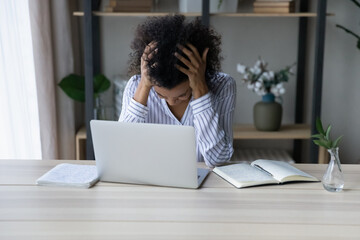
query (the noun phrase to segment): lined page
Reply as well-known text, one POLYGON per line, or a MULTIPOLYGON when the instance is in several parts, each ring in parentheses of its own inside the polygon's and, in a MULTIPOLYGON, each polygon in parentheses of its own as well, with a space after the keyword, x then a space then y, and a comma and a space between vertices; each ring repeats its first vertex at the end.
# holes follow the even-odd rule
POLYGON ((274 178, 281 182, 285 180, 286 182, 285 178, 288 178, 289 181, 295 181, 297 180, 306 181, 306 179, 316 181, 318 180, 314 177, 294 167, 288 163, 286 162, 273 160, 269 160, 259 159, 250 164, 256 167, 257 166, 268 172, 272 174, 274 178), (290 177, 293 176, 292 178, 290 177))
POLYGON ((278 181, 268 174, 248 164, 244 163, 235 164, 213 168, 213 172, 214 172, 238 188, 257 185, 267 184, 274 183, 278 183, 278 181))

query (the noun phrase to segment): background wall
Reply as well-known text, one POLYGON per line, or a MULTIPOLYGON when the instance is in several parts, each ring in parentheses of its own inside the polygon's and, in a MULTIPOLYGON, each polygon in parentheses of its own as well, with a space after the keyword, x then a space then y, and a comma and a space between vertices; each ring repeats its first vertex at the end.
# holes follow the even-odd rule
MULTIPOLYGON (((340 156, 343 163, 360 163, 360 150, 357 146, 357 141, 360 136, 360 129, 357 123, 360 118, 360 113, 358 105, 360 98, 358 91, 360 87, 360 52, 356 47, 355 39, 334 26, 339 23, 360 33, 360 11, 351 1, 344 1, 328 0, 328 12, 336 13, 335 17, 327 17, 322 109, 322 118, 324 123, 333 125, 333 136, 345 135, 341 144, 340 156)), ((259 56, 269 62, 269 68, 276 70, 297 61, 298 18, 247 18, 211 17, 210 23, 223 37, 223 71, 230 74, 237 82, 237 99, 235 117, 235 123, 252 123, 252 107, 261 98, 246 88, 241 82, 240 76, 236 71, 236 64, 240 63, 252 66, 259 56)), ((127 62, 134 30, 139 23, 146 19, 143 17, 102 17, 100 21, 102 69, 105 75, 112 79, 117 75, 127 75, 127 62)), ((306 83, 306 114, 306 123, 310 122, 313 73, 315 19, 309 17, 308 60, 308 67, 306 83)), ((284 110, 283 123, 293 123, 294 119, 295 93, 295 77, 292 76, 286 86, 286 93, 283 97, 283 104, 284 110)), ((283 140, 279 141, 271 141, 267 140, 259 141, 250 140, 236 142, 237 147, 263 147, 280 148, 292 151, 292 141, 283 140)), ((177 5, 177 0, 159 1, 158 10, 167 11, 176 11, 177 5)), ((239 4, 239 11, 251 11, 252 0, 241 0, 239 4)), ((304 152, 302 162, 307 162, 309 140, 304 142, 304 152)), ((112 97, 110 90, 105 97, 105 102, 110 102, 112 97)), ((317 1, 311 1, 311 10, 315 11, 317 1)))

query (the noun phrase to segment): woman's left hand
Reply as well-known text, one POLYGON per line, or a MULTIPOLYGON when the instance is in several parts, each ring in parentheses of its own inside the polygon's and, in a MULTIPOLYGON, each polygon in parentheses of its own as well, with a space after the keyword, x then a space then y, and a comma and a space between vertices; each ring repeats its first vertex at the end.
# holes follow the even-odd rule
POLYGON ((176 64, 177 69, 187 75, 189 79, 189 85, 192 90, 192 94, 195 99, 199 98, 204 95, 209 91, 207 86, 205 77, 206 65, 206 59, 209 48, 206 48, 203 52, 201 57, 196 47, 191 44, 187 43, 187 48, 181 45, 178 45, 178 48, 190 59, 188 60, 180 54, 176 52, 175 55, 178 59, 188 67, 187 69, 176 64))

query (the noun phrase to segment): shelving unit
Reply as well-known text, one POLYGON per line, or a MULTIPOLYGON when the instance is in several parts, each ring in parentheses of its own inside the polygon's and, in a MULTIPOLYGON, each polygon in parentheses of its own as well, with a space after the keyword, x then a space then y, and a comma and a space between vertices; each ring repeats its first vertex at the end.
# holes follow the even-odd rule
POLYGON ((236 124, 233 128, 233 136, 235 140, 250 139, 309 139, 311 135, 310 125, 304 124, 298 124, 286 125, 282 125, 280 130, 275 132, 271 132, 257 131, 253 125, 254 124, 236 124))
MULTIPOLYGON (((315 125, 315 121, 316 117, 320 116, 321 104, 322 80, 323 59, 324 51, 325 22, 326 16, 332 16, 335 14, 326 13, 326 0, 318 0, 317 13, 308 12, 308 0, 300 0, 300 12, 295 13, 277 14, 245 13, 225 13, 209 14, 209 0, 203 0, 203 8, 202 13, 185 13, 184 16, 201 16, 204 24, 209 24, 209 18, 213 16, 230 17, 295 17, 299 18, 299 33, 298 48, 297 73, 295 125, 284 125, 280 131, 268 133, 256 131, 251 125, 238 125, 234 126, 234 139, 294 139, 294 158, 299 157, 301 153, 300 144, 300 139, 309 139, 312 133, 316 132, 315 125), (307 27, 307 18, 316 18, 316 37, 315 41, 316 47, 314 66, 314 87, 312 115, 310 125, 303 124, 304 98, 304 79, 306 55, 307 27)), ((85 51, 85 69, 86 91, 86 99, 92 99, 86 102, 86 130, 87 136, 91 136, 89 123, 92 118, 93 105, 92 86, 92 76, 100 71, 100 65, 97 61, 99 55, 99 34, 98 17, 121 17, 136 16, 140 17, 155 16, 162 16, 172 14, 168 12, 154 12, 138 13, 104 12, 98 11, 99 0, 84 0, 84 12, 73 12, 74 16, 83 16, 85 29, 84 39, 85 51)), ((322 152, 318 153, 318 149, 316 145, 312 144, 310 158, 313 163, 325 161, 326 155, 322 152)), ((87 159, 94 159, 91 138, 87 137, 87 159)))
MULTIPOLYGON (((301 13, 272 13, 274 14, 266 13, 223 13, 209 14, 210 17, 216 16, 227 17, 297 17, 316 17, 318 13, 308 12, 303 12, 301 13)), ((171 13, 167 12, 113 12, 109 12, 93 11, 93 16, 110 17, 129 17, 133 16, 137 17, 160 16, 165 16, 171 13)), ((201 16, 203 15, 199 12, 195 12, 191 13, 180 13, 183 15, 189 17, 194 17, 201 16)), ((84 16, 84 12, 82 12, 78 11, 73 13, 74 16, 84 16)), ((332 16, 335 14, 327 13, 327 16, 332 16)))

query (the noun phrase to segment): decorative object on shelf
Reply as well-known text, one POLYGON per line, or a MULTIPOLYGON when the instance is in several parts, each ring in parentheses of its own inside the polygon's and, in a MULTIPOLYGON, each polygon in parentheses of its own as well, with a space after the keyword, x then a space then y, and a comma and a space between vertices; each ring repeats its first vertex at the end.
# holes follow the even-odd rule
MULTIPOLYGON (((237 12, 238 4, 238 0, 209 0, 210 6, 210 13, 215 13, 226 12, 233 13, 237 12)), ((202 1, 198 0, 179 0, 179 12, 201 12, 202 10, 202 1)))
POLYGON ((99 9, 103 9, 103 11, 108 12, 151 12, 153 5, 153 0, 102 0, 102 7, 99 9))
POLYGON ((316 128, 319 133, 311 136, 316 139, 312 141, 317 145, 323 147, 327 149, 330 155, 330 161, 328 165, 327 169, 322 179, 323 186, 327 191, 332 192, 339 192, 343 190, 344 184, 344 180, 339 157, 339 148, 338 146, 342 136, 338 137, 335 141, 332 141, 330 137, 331 125, 329 125, 325 132, 321 121, 318 117, 316 120, 316 128))
POLYGON ((254 109, 254 124, 257 130, 262 131, 278 131, 281 125, 282 111, 282 105, 281 107, 282 100, 281 95, 285 93, 285 89, 283 83, 288 81, 290 73, 293 75, 292 68, 295 64, 288 66, 283 69, 276 72, 267 69, 267 63, 260 58, 255 64, 253 68, 250 68, 240 64, 237 65, 237 70, 242 76, 242 81, 247 84, 247 88, 262 96, 262 101, 255 104, 254 109), (276 97, 281 103, 275 102, 276 97))
MULTIPOLYGON (((70 74, 61 80, 61 81, 58 85, 69 97, 76 101, 85 102, 85 80, 84 76, 79 75, 75 74, 70 74)), ((94 91, 94 119, 102 119, 107 120, 101 117, 105 114, 102 104, 101 105, 100 93, 104 92, 110 88, 111 84, 108 78, 106 78, 103 74, 99 74, 94 77, 94 81, 93 85, 94 91)))
POLYGON ((253 3, 253 12, 256 13, 290 13, 295 12, 295 1, 291 0, 286 0, 276 1, 277 0, 266 1, 262 0, 258 0, 253 3))
MULTIPOLYGON (((353 36, 357 39, 357 47, 360 51, 360 35, 359 35, 355 33, 351 30, 339 24, 336 24, 336 28, 337 27, 344 30, 347 33, 353 36)), ((360 2, 356 0, 349 0, 352 2, 358 7, 360 8, 360 2)))
POLYGON ((262 131, 275 131, 279 130, 281 126, 282 114, 282 106, 279 102, 275 102, 275 98, 274 94, 270 93, 269 93, 262 96, 262 101, 257 102, 254 106, 253 113, 254 124, 257 130, 262 131))

